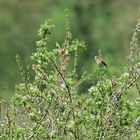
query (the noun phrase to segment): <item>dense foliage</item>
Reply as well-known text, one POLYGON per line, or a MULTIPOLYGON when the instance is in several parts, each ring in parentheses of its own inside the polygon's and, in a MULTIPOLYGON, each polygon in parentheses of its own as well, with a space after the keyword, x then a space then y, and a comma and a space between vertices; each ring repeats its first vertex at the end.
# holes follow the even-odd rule
MULTIPOLYGON (((130 54, 128 57, 128 64, 127 68, 124 68, 124 72, 119 76, 112 74, 109 69, 97 67, 92 73, 84 72, 80 77, 77 72, 77 64, 79 51, 85 48, 84 42, 72 38, 68 17, 68 13, 66 11, 66 22, 64 42, 61 44, 56 41, 56 48, 49 50, 47 46, 52 33, 53 26, 51 20, 49 20, 42 25, 38 33, 39 39, 36 43, 36 52, 32 54, 31 58, 32 62, 32 66, 23 67, 19 56, 16 57, 21 73, 22 81, 23 82, 16 86, 16 94, 12 100, 13 110, 11 114, 8 110, 5 119, 1 125, 0 138, 2 140, 21 140, 19 139, 28 140, 44 140, 48 139, 53 140, 71 140, 79 140, 106 139, 110 140, 114 139, 118 139, 122 140, 127 139, 140 139, 140 99, 138 98, 132 100, 125 97, 131 90, 131 88, 135 88, 140 95, 139 85, 138 85, 140 74, 140 50, 137 45, 137 41, 140 30, 140 20, 137 24, 130 45, 130 54), (83 82, 91 82, 91 87, 86 90, 86 94, 78 94, 79 88, 83 82), (31 67, 34 74, 34 78, 30 77, 30 69, 31 67), (74 69, 69 69, 70 65, 74 69)), ((98 55, 102 55, 100 51, 98 55)))
POLYGON ((60 0, 62 1, 54 0, 26 0, 22 1, 16 0, 1 0, 0 3, 0 69, 0 92, 1 90, 0 98, 9 99, 14 95, 14 85, 21 82, 20 74, 18 70, 17 65, 15 61, 15 55, 19 54, 22 60, 23 65, 29 64, 30 60, 30 54, 35 50, 36 32, 40 24, 46 19, 52 17, 56 28, 54 30, 53 36, 47 48, 54 48, 54 41, 62 42, 64 33, 63 27, 65 23, 64 14, 64 9, 66 8, 70 9, 71 19, 71 29, 74 38, 78 38, 84 41, 87 47, 86 51, 79 52, 80 59, 78 59, 78 63, 81 67, 78 69, 78 73, 82 74, 87 67, 91 72, 95 64, 92 59, 97 53, 100 48, 105 53, 104 57, 107 61, 110 68, 112 72, 119 75, 122 70, 122 64, 119 60, 123 60, 128 53, 128 43, 129 43, 131 34, 137 18, 138 9, 140 4, 140 0, 85 0, 87 1, 79 0, 60 0))

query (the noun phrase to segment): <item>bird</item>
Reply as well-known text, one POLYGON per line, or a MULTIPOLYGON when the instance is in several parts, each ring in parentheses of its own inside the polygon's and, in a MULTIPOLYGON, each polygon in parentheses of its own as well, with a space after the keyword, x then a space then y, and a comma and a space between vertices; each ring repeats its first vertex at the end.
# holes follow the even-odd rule
POLYGON ((107 69, 107 65, 100 56, 95 56, 95 60, 98 66, 100 67, 104 67, 104 65, 107 69))

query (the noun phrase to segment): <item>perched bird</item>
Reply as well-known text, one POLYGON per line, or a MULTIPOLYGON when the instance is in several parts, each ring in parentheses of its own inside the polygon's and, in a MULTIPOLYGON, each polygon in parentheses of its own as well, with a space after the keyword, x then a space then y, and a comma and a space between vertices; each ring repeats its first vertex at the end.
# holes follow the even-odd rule
POLYGON ((101 67, 105 67, 103 66, 107 67, 106 63, 104 62, 100 56, 95 56, 95 60, 98 66, 101 67))

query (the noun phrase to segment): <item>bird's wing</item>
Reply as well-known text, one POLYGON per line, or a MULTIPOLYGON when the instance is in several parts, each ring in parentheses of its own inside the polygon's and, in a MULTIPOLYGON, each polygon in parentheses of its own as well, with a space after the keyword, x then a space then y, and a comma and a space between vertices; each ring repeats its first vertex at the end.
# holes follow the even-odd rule
POLYGON ((106 63, 103 61, 102 62, 105 67, 107 67, 106 63))

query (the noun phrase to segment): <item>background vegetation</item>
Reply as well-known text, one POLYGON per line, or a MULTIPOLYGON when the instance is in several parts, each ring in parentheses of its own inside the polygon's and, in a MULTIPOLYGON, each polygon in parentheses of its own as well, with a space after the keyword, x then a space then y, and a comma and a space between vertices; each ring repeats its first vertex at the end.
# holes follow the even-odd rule
POLYGON ((65 139, 85 140, 90 139, 132 139, 136 140, 140 138, 140 118, 139 111, 140 101, 139 97, 140 93, 139 85, 140 69, 140 55, 139 42, 140 22, 137 15, 138 11, 139 1, 125 0, 118 1, 104 0, 69 1, 63 0, 59 1, 53 0, 20 1, 16 0, 6 0, 0 2, 0 28, 1 32, 0 37, 1 44, 0 51, 0 75, 1 99, 9 100, 12 96, 12 99, 10 103, 1 100, 0 105, 0 113, 3 113, 3 105, 8 103, 6 114, 1 118, 0 127, 0 139, 14 139, 39 140, 48 139, 52 140, 65 139), (100 54, 108 65, 108 69, 98 68, 95 64, 94 56, 100 54), (63 11, 66 8, 70 9, 70 23, 68 17, 68 13, 63 11), (40 24, 42 24, 40 28, 37 37, 36 35, 40 24), (52 17, 52 20, 45 20, 52 17), (41 21, 45 21, 43 25, 41 21))
MULTIPOLYGON (((98 52, 99 49, 102 49, 104 59, 109 66, 109 68, 113 73, 120 74, 122 71, 122 65, 124 65, 124 61, 128 52, 129 48, 128 48, 132 32, 136 23, 138 10, 140 3, 138 0, 119 0, 115 1, 109 0, 98 0, 90 1, 92 0, 81 1, 83 0, 78 1, 72 0, 68 1, 64 0, 59 1, 55 0, 26 0, 22 1, 14 0, 4 0, 0 2, 0 64, 0 82, 1 92, 0 97, 5 99, 9 99, 13 96, 14 92, 15 85, 21 81, 20 74, 15 59, 16 54, 20 55, 23 64, 29 64, 30 54, 35 51, 35 40, 37 40, 36 34, 39 27, 42 22, 51 17, 55 25, 55 34, 52 38, 47 48, 53 48, 55 44, 54 40, 56 40, 60 43, 64 42, 63 41, 65 18, 64 17, 64 9, 66 8, 70 9, 71 32, 73 33, 73 37, 78 38, 84 41, 87 47, 86 51, 80 51, 80 57, 79 62, 80 68, 78 69, 79 73, 83 73, 84 69, 88 68, 90 73, 95 68, 95 64, 94 57, 98 52)), ((135 96, 135 93, 130 97, 135 96)), ((82 89, 82 91, 86 88, 82 89)))
MULTIPOLYGON (((23 66, 19 55, 15 56, 19 67, 22 82, 16 86, 16 94, 12 99, 11 108, 7 109, 5 117, 0 126, 0 139, 11 139, 19 140, 17 139, 30 140, 44 140, 48 139, 53 140, 62 140, 68 139, 79 140, 108 139, 106 140, 118 139, 122 140, 127 139, 140 140, 140 99, 138 95, 136 99, 128 99, 128 93, 132 94, 131 88, 135 89, 135 93, 140 94, 139 84, 140 72, 140 50, 138 42, 140 30, 140 19, 137 23, 132 36, 129 49, 130 51, 125 64, 123 71, 120 75, 112 74, 109 68, 98 67, 91 72, 89 72, 88 67, 83 73, 79 73, 77 68, 80 67, 78 61, 80 50, 85 49, 85 42, 73 38, 70 29, 70 25, 68 15, 67 9, 65 12, 65 33, 63 42, 61 43, 56 42, 55 48, 51 49, 48 48, 50 37, 53 37, 52 27, 54 27, 50 19, 40 26, 38 34, 38 41, 36 41, 36 51, 31 56, 31 64, 23 66), (88 82, 92 85, 86 89, 86 94, 77 94, 83 82, 88 82), (30 74, 30 69, 32 70, 30 74)), ((101 50, 98 54, 102 57, 101 50)))

